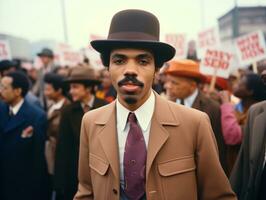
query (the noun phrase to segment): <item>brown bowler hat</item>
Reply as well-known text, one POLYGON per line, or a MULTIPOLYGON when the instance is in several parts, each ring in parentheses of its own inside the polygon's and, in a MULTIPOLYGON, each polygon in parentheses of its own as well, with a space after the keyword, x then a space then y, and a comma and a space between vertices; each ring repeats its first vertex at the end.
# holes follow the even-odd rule
POLYGON ((150 50, 153 52, 155 59, 156 67, 162 67, 163 63, 171 59, 175 54, 175 49, 170 45, 166 43, 159 42, 160 27, 158 19, 152 14, 148 12, 141 10, 137 10, 132 9, 128 10, 124 10, 119 12, 113 16, 110 27, 108 37, 106 40, 97 40, 91 41, 92 47, 101 54, 102 61, 104 66, 109 66, 109 59, 110 53, 113 49, 122 48, 130 48, 145 49, 150 50))
POLYGON ((203 74, 200 73, 199 68, 199 63, 196 62, 192 60, 185 59, 183 60, 174 60, 168 63, 169 65, 166 71, 165 70, 165 74, 169 74, 175 76, 179 76, 196 79, 197 80, 201 82, 205 82, 206 78, 203 74))
POLYGON ((100 84, 100 81, 98 80, 97 79, 95 71, 93 68, 88 67, 76 66, 78 67, 73 67, 70 72, 69 77, 64 81, 67 83, 82 83, 88 85, 95 85, 100 84))

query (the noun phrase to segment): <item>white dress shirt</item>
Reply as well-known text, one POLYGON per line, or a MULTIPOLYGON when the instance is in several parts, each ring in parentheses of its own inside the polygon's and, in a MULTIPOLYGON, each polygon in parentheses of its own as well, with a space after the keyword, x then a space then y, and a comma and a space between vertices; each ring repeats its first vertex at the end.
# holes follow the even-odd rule
POLYGON ((63 98, 63 99, 53 104, 52 105, 48 110, 48 116, 51 116, 54 111, 57 110, 61 109, 64 104, 65 100, 65 98, 63 98))
MULTIPOLYGON (((184 99, 184 104, 186 107, 190 107, 191 108, 199 92, 197 88, 190 96, 184 99)), ((176 103, 181 104, 181 100, 180 99, 176 99, 176 103)))
MULTIPOLYGON (((127 137, 129 130, 129 123, 127 123, 127 119, 129 114, 131 111, 126 108, 120 103, 118 99, 116 101, 116 107, 117 127, 118 141, 119 149, 120 171, 120 183, 123 189, 124 187, 124 169, 123 164, 125 145, 127 137)), ((151 92, 151 96, 147 99, 145 103, 136 110, 134 112, 136 116, 138 123, 141 128, 144 138, 146 146, 147 148, 148 146, 149 135, 150 133, 151 121, 154 110, 155 104, 155 96, 153 92, 151 92)))
POLYGON ((18 113, 21 107, 24 102, 24 99, 21 99, 16 105, 12 107, 13 106, 9 106, 9 110, 12 111, 12 114, 15 115, 18 113))

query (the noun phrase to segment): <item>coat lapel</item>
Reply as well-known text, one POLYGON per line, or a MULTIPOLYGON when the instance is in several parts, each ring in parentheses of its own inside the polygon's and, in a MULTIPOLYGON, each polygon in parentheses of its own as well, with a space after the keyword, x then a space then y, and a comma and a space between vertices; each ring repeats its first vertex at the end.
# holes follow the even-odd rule
POLYGON ((173 112, 170 107, 169 102, 165 100, 157 94, 155 93, 156 98, 155 101, 155 108, 152 120, 149 138, 148 149, 147 159, 146 170, 146 177, 148 177, 152 164, 156 156, 165 143, 169 137, 169 134, 166 128, 166 126, 178 126, 179 124, 179 120, 174 116, 173 112))
POLYGON ((252 124, 252 129, 256 126, 256 130, 252 130, 253 133, 253 135, 251 141, 251 160, 257 163, 258 162, 259 162, 260 155, 259 155, 261 152, 262 147, 266 138, 265 133, 266 127, 265 129, 266 123, 265 125, 266 114, 266 110, 265 108, 261 108, 263 109, 261 113, 255 117, 254 122, 253 126, 252 124))
POLYGON ((13 130, 25 122, 27 117, 25 115, 27 112, 27 104, 25 100, 17 114, 10 119, 8 121, 5 129, 4 132, 6 132, 6 133, 12 130, 13 130))
POLYGON ((192 108, 194 108, 198 110, 200 110, 202 107, 203 100, 200 90, 195 100, 192 105, 192 108))
POLYGON ((101 117, 102 118, 98 118, 95 122, 96 124, 102 126, 97 134, 101 143, 103 149, 110 165, 117 180, 119 180, 119 158, 118 145, 118 141, 116 125, 116 119, 115 102, 112 103, 105 108, 107 108, 101 117))

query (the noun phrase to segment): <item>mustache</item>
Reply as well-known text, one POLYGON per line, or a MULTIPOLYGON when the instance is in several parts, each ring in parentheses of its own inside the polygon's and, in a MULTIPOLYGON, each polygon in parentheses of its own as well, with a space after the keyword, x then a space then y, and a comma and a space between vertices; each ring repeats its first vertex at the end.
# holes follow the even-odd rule
POLYGON ((126 84, 129 83, 142 87, 144 86, 144 83, 140 81, 135 77, 137 76, 128 75, 126 76, 125 77, 125 78, 118 82, 118 86, 121 87, 121 86, 126 84))

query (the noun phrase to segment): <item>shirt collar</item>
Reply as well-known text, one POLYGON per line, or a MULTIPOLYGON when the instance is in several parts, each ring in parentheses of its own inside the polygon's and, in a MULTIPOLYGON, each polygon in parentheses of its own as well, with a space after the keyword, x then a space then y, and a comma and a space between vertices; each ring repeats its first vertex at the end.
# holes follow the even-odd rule
MULTIPOLYGON (((95 97, 96 96, 92 95, 90 100, 87 104, 91 109, 93 107, 94 99, 95 101, 95 97)), ((81 104, 81 105, 83 109, 85 105, 82 101, 81 104)))
POLYGON ((13 115, 16 115, 19 111, 24 101, 24 99, 21 99, 16 105, 12 107, 11 105, 9 108, 11 110, 12 110, 13 115))
POLYGON ((56 103, 52 105, 53 109, 53 110, 57 110, 61 108, 63 105, 65 100, 63 97, 63 99, 56 103))
MULTIPOLYGON (((153 92, 152 91, 149 97, 144 104, 134 111, 135 114, 138 122, 140 126, 143 131, 146 131, 151 121, 152 116, 154 111, 155 101, 155 96, 153 92)), ((116 101, 116 114, 118 122, 118 126, 119 130, 123 131, 126 127, 128 115, 131 111, 126 108, 120 103, 118 99, 116 101)))
MULTIPOLYGON (((199 92, 197 88, 190 96, 184 99, 184 105, 188 107, 192 107, 193 104, 199 92)), ((179 98, 178 100, 177 98, 176 103, 180 104, 181 100, 179 98)))

